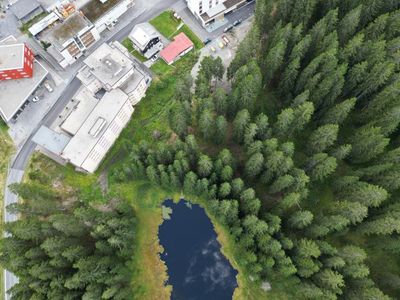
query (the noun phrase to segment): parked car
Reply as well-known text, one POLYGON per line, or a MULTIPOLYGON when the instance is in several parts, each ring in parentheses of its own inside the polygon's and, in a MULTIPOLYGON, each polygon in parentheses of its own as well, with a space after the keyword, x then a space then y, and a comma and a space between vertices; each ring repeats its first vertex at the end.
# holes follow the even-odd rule
POLYGON ((226 45, 230 42, 228 38, 224 35, 222 37, 223 41, 227 44, 226 45))
POLYGON ((216 52, 216 50, 212 45, 210 48, 212 52, 216 52))
POLYGON ((209 38, 208 38, 203 41, 204 45, 205 45, 209 44, 212 40, 209 38))
POLYGON ((222 50, 224 47, 224 43, 223 42, 219 42, 218 45, 222 50))
POLYGON ((238 19, 240 20, 236 20, 233 24, 233 26, 237 26, 241 24, 242 23, 242 19, 238 19))
POLYGON ((51 86, 49 81, 45 81, 44 84, 44 86, 48 92, 51 92, 49 93, 53 92, 53 90, 52 86, 51 86))
POLYGON ((225 33, 232 30, 233 29, 233 25, 229 25, 231 26, 226 27, 224 30, 225 33))
POLYGON ((34 102, 34 103, 39 101, 41 99, 37 96, 35 96, 32 98, 32 102, 34 102))

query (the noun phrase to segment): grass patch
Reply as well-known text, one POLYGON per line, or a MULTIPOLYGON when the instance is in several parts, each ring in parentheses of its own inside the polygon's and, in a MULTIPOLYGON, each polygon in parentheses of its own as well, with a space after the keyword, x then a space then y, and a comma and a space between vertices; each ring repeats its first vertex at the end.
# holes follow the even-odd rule
POLYGON ((122 44, 129 52, 132 55, 140 61, 143 62, 147 61, 148 59, 145 57, 135 49, 134 49, 132 41, 128 38, 125 38, 122 42, 122 44))
POLYGON ((30 34, 30 32, 28 30, 31 26, 39 21, 48 15, 48 13, 47 12, 43 12, 38 15, 34 17, 25 23, 19 28, 22 33, 30 34))
MULTIPOLYGON (((7 132, 8 128, 6 124, 0 119, 0 151, 1 155, 0 160, 0 201, 1 207, 0 216, 2 221, 1 224, 1 233, 3 230, 3 222, 4 214, 3 216, 4 208, 4 189, 5 189, 8 167, 11 157, 15 151, 14 145, 7 132)), ((0 296, 4 295, 4 285, 3 274, 4 276, 3 268, 0 268, 0 296)))
POLYGON ((194 44, 196 49, 201 49, 204 45, 203 43, 191 29, 185 24, 181 25, 182 24, 181 20, 177 20, 173 15, 173 13, 170 9, 162 13, 158 16, 151 20, 150 23, 163 35, 172 41, 173 37, 182 32, 183 32, 191 39, 194 44))
POLYGON ((162 61, 157 62, 151 67, 156 75, 144 98, 135 107, 135 111, 130 121, 127 126, 122 132, 119 138, 108 153, 99 170, 106 168, 112 164, 120 162, 129 154, 129 150, 132 144, 145 140, 151 143, 156 143, 160 141, 165 141, 171 136, 171 132, 168 121, 168 112, 174 101, 173 97, 176 81, 182 76, 188 73, 192 68, 196 62, 198 57, 196 52, 190 52, 173 66, 169 66, 162 61))

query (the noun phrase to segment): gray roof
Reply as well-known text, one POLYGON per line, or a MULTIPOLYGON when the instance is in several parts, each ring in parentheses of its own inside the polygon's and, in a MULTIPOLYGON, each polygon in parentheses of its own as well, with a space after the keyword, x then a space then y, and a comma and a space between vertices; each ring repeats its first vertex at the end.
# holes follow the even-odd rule
POLYGON ((34 136, 32 140, 37 144, 47 150, 57 155, 60 155, 63 150, 71 139, 70 137, 64 134, 56 132, 47 127, 43 126, 40 127, 40 128, 34 136))
POLYGON ((0 114, 2 115, 6 122, 10 121, 11 119, 19 109, 38 87, 40 83, 44 80, 48 73, 48 72, 39 62, 35 60, 33 67, 33 77, 29 78, 25 78, 9 80, 5 80, 1 82, 0 87, 0 114))
POLYGON ((89 56, 84 60, 85 65, 90 69, 90 73, 94 76, 104 85, 108 87, 112 87, 120 80, 129 72, 133 69, 134 65, 132 60, 127 56, 114 44, 110 45, 105 43, 99 47, 89 56))
POLYGON ((27 16, 32 12, 41 7, 40 3, 38 1, 34 0, 19 0, 11 6, 11 10, 16 17, 20 20, 27 16))
POLYGON ((4 70, 17 69, 23 68, 24 62, 24 54, 25 46, 22 42, 18 44, 0 44, 0 70, 4 70))

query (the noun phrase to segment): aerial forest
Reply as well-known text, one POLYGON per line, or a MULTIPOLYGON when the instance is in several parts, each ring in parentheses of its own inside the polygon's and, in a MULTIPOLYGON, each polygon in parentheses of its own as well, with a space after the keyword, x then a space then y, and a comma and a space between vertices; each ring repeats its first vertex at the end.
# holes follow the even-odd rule
MULTIPOLYGON (((230 231, 241 254, 240 259, 248 275, 256 281, 291 286, 285 292, 288 299, 400 299, 400 31, 400 2, 391 0, 257 0, 253 27, 240 46, 230 66, 225 70, 220 58, 204 57, 197 78, 183 73, 175 86, 174 103, 169 112, 170 136, 165 140, 144 140, 137 144, 124 143, 128 153, 123 162, 110 169, 111 182, 122 183, 138 180, 147 180, 168 190, 182 191, 185 196, 196 195, 206 200, 212 212, 230 231)), ((21 275, 15 299, 30 299, 25 293, 36 294, 43 290, 48 293, 34 299, 75 299, 85 294, 82 299, 128 299, 120 287, 130 285, 126 282, 124 262, 129 260, 128 251, 135 246, 128 229, 134 227, 134 213, 121 203, 108 211, 100 211, 82 202, 66 208, 62 206, 37 207, 36 203, 56 196, 53 191, 41 190, 32 198, 12 208, 26 217, 5 227, 12 236, 3 240, 0 260, 18 275, 20 269, 30 266, 29 272, 21 275), (109 277, 101 270, 110 270, 120 275, 109 277), (98 267, 91 270, 88 265, 92 259, 98 267), (11 256, 5 255, 11 249, 19 249, 11 256)), ((14 188, 24 198, 23 186, 14 188)))

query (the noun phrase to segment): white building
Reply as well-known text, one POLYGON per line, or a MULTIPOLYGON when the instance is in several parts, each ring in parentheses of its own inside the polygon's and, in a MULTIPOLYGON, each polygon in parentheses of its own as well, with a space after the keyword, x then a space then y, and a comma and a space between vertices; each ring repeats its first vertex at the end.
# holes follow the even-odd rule
POLYGON ((59 22, 43 31, 37 37, 43 45, 49 45, 46 51, 55 58, 63 68, 73 64, 76 60, 84 54, 86 50, 95 44, 100 38, 100 34, 94 25, 80 12, 76 12, 63 21, 59 22))
POLYGON ((61 157, 81 170, 92 173, 96 170, 108 151, 114 143, 123 129, 129 121, 134 110, 126 94, 120 90, 117 89, 105 94, 99 101, 87 93, 83 95, 78 94, 75 99, 81 98, 74 110, 60 127, 73 136, 61 153, 61 157))
POLYGON ((84 65, 78 73, 77 77, 81 80, 85 87, 93 93, 97 93, 102 89, 109 92, 115 89, 119 88, 127 94, 133 106, 144 97, 151 78, 141 67, 137 61, 131 56, 126 48, 118 42, 114 42, 109 44, 103 44, 92 53, 88 58, 84 60, 84 65))
POLYGON ((118 21, 121 16, 134 6, 134 0, 90 0, 80 8, 82 12, 95 26, 98 31, 101 32, 107 29, 111 29, 118 21))
POLYGON ((161 40, 161 34, 149 23, 146 22, 135 25, 128 37, 132 41, 133 47, 147 58, 150 58, 163 49, 163 44, 161 40))
POLYGON ((189 9, 193 14, 201 23, 203 27, 204 27, 218 20, 223 19, 226 14, 236 9, 245 4, 248 0, 186 0, 189 9))
POLYGON ((72 98, 74 105, 69 114, 60 126, 55 130, 42 126, 32 139, 39 147, 42 152, 59 163, 63 164, 70 163, 75 166, 78 170, 91 173, 95 172, 103 159, 129 121, 134 110, 126 94, 117 89, 105 94, 101 99, 96 99, 87 89, 83 88, 72 98))
POLYGON ((134 111, 134 107, 144 96, 152 78, 142 69, 139 64, 119 42, 114 42, 110 44, 103 44, 84 61, 84 66, 78 73, 77 77, 81 80, 83 85, 74 96, 60 115, 64 115, 56 129, 43 128, 34 136, 33 140, 46 155, 62 164, 70 163, 81 171, 92 173, 96 170, 116 140, 123 129, 128 123, 134 111))

